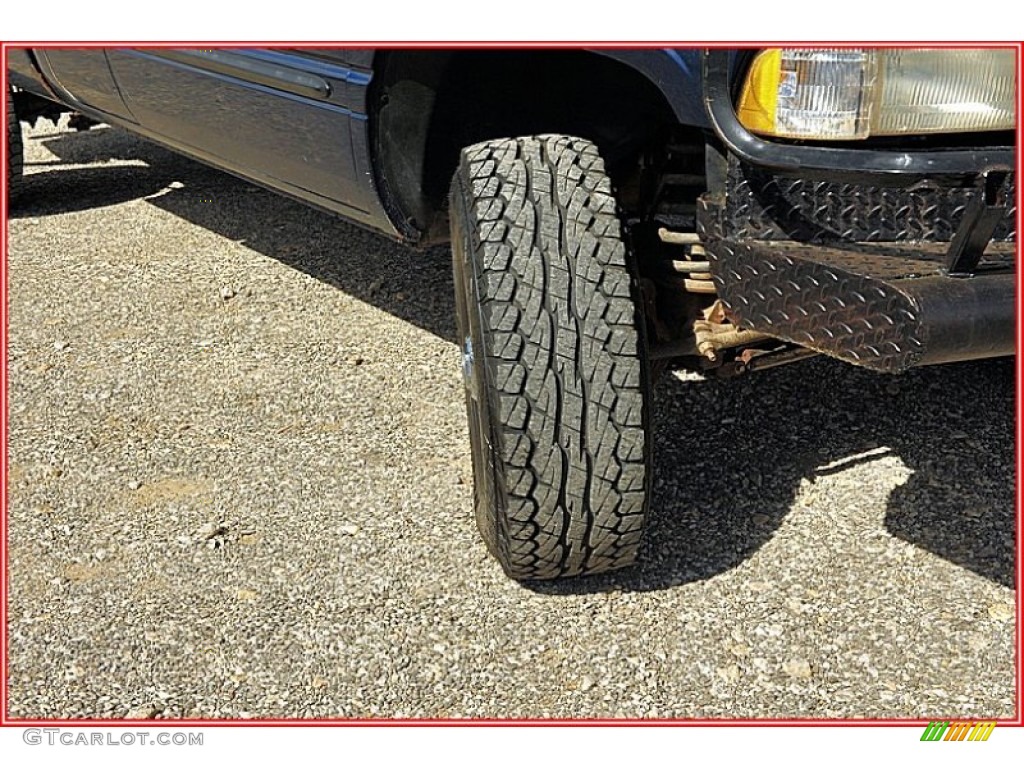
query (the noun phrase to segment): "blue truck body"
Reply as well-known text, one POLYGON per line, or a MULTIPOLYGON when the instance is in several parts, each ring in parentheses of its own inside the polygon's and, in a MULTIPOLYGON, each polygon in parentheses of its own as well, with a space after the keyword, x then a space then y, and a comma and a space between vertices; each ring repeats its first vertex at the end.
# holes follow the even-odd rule
MULTIPOLYGON (((390 236, 416 240, 415 234, 401 228, 382 202, 373 152, 369 101, 379 52, 369 49, 130 49, 74 48, 37 50, 9 49, 8 69, 12 84, 74 108, 94 118, 126 128, 193 157, 338 214, 390 236)), ((592 51, 630 67, 658 87, 680 124, 703 128, 708 125, 701 99, 700 51, 696 49, 652 49, 592 51)))

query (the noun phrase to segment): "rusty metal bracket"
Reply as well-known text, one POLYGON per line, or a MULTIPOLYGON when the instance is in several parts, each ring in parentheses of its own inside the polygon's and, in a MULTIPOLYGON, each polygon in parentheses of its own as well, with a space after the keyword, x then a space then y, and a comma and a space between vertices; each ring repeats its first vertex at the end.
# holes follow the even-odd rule
POLYGON ((1007 176, 1005 172, 994 171, 981 174, 979 178, 979 190, 967 205, 962 222, 951 243, 947 254, 946 271, 950 276, 968 276, 975 270, 1005 213, 1006 203, 1004 184, 1007 176))

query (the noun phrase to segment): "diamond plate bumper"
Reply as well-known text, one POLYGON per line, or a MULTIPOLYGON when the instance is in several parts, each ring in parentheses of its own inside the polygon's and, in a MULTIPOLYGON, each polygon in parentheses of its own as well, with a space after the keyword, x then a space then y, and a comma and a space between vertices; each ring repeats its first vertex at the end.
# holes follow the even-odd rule
MULTIPOLYGON (((979 192, 977 185, 940 185, 934 182, 905 186, 865 182, 841 182, 782 176, 741 162, 730 156, 727 175, 723 228, 735 239, 795 240, 801 242, 828 242, 949 241, 960 226, 969 203, 979 192)), ((1008 204, 993 235, 994 241, 1015 241, 1016 209, 1015 176, 1009 173, 1002 187, 1008 204)))
POLYGON ((943 269, 948 243, 860 243, 836 242, 829 245, 811 245, 788 240, 757 240, 726 237, 725 205, 702 199, 697 226, 706 248, 716 288, 732 320, 739 325, 877 371, 898 373, 915 366, 1013 354, 1015 350, 1015 243, 992 243, 974 277, 948 277, 943 269))

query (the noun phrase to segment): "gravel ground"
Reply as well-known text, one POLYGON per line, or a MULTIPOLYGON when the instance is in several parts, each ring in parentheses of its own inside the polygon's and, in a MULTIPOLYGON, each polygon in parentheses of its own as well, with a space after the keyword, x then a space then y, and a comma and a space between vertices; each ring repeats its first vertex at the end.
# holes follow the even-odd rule
POLYGON ((506 579, 476 536, 448 257, 444 249, 418 253, 107 128, 76 134, 40 126, 27 142, 31 198, 9 223, 9 714, 14 718, 507 717, 1014 717, 1014 365, 1007 359, 924 370, 890 379, 822 359, 727 383, 667 376, 657 384, 654 517, 641 566, 629 571, 556 585, 522 586, 506 579))

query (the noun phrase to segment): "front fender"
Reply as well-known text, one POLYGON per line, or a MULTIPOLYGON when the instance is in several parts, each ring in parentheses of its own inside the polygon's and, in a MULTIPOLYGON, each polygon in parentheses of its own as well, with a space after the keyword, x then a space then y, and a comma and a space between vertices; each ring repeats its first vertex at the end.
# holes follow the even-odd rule
MULTIPOLYGON (((663 49, 593 49, 592 52, 614 59, 640 72, 661 91, 680 123, 691 127, 706 128, 711 127, 702 99, 703 78, 702 69, 702 48, 663 49)), ((728 51, 731 62, 735 62, 738 51, 728 51)))

